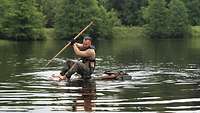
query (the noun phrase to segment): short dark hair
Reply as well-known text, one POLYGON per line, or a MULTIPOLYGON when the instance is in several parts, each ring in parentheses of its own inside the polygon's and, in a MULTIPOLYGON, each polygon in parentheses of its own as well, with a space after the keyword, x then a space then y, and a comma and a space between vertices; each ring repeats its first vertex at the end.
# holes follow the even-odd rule
POLYGON ((92 38, 90 36, 86 36, 85 35, 84 40, 88 40, 92 41, 92 38))

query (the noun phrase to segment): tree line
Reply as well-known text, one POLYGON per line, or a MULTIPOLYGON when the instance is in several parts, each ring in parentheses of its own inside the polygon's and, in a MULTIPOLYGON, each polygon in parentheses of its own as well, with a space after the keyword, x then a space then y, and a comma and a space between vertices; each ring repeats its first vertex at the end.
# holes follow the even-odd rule
POLYGON ((112 28, 116 26, 139 26, 145 28, 145 33, 149 35, 146 36, 161 38, 169 37, 178 38, 182 37, 189 36, 191 32, 191 26, 196 26, 200 25, 200 0, 1 0, 0 9, 0 37, 3 38, 15 40, 36 40, 45 39, 44 30, 46 28, 54 28, 56 34, 59 39, 69 39, 75 35, 86 25, 91 21, 93 21, 96 23, 85 33, 96 37, 109 38, 113 36, 112 32, 112 28))

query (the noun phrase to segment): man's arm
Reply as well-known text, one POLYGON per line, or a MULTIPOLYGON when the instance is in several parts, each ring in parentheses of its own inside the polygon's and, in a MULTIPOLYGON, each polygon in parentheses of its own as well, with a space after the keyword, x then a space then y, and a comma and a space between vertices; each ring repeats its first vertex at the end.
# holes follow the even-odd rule
POLYGON ((76 55, 83 57, 86 57, 95 56, 95 54, 94 50, 89 49, 85 51, 80 51, 80 48, 79 50, 78 46, 76 42, 73 46, 74 51, 76 55))
POLYGON ((79 43, 75 43, 78 48, 82 48, 83 46, 83 44, 79 43))

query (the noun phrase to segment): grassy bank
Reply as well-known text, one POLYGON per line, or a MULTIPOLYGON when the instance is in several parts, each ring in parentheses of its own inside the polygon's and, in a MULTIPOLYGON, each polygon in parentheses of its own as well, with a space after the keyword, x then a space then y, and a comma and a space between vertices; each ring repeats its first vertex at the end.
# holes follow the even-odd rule
POLYGON ((56 38, 55 29, 53 28, 45 28, 44 30, 44 34, 47 40, 57 39, 56 38))
MULTIPOLYGON (((114 40, 116 37, 116 39, 131 38, 138 38, 145 37, 144 30, 144 28, 142 27, 127 27, 121 26, 123 27, 114 27, 113 30, 113 34, 114 38, 113 36, 114 40)), ((54 39, 56 39, 55 31, 54 28, 47 28, 43 31, 45 31, 45 35, 47 38, 47 40, 54 39)), ((195 38, 200 38, 200 26, 193 26, 192 29, 192 37, 195 38)))
POLYGON ((140 27, 127 27, 121 26, 123 27, 115 27, 113 28, 113 32, 114 38, 123 38, 121 39, 126 38, 136 38, 145 37, 144 32, 144 28, 140 27))
MULTIPOLYGON (((142 27, 117 27, 113 28, 113 30, 114 38, 123 38, 121 39, 126 38, 137 38, 146 37, 144 32, 144 28, 142 27)), ((192 26, 192 38, 200 38, 200 26, 192 26)))
MULTIPOLYGON (((137 37, 135 38, 140 37, 144 37, 144 32, 143 34, 144 28, 140 27, 115 27, 114 26, 113 31, 114 38, 130 38, 137 37)), ((45 35, 47 38, 47 40, 56 39, 55 29, 53 28, 46 28, 44 29, 45 35)))
MULTIPOLYGON (((132 38, 137 38, 146 37, 144 31, 145 31, 143 27, 126 27, 122 26, 120 27, 114 27, 112 31, 113 33, 113 38, 116 39, 132 38)), ((53 28, 45 28, 44 30, 44 34, 47 40, 57 39, 55 32, 55 29, 53 28)), ((193 26, 192 29, 192 38, 200 38, 200 26, 193 26)), ((7 39, 5 38, 4 38, 0 37, 0 39, 7 39)))
POLYGON ((192 29, 192 37, 195 38, 200 38, 200 26, 193 26, 192 29))

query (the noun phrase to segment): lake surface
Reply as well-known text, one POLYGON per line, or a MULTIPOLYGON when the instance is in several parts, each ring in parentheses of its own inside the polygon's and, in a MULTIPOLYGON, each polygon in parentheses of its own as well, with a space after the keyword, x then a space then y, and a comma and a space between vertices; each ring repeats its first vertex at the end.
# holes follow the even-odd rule
POLYGON ((98 75, 107 70, 112 70, 117 71, 121 70, 127 72, 132 78, 131 80, 99 81, 92 80, 88 82, 84 82, 80 81, 76 82, 68 82, 64 81, 60 82, 50 81, 49 77, 53 74, 59 73, 59 71, 62 67, 62 62, 58 62, 67 58, 76 58, 71 49, 67 49, 63 54, 58 57, 59 59, 47 67, 44 67, 48 60, 52 58, 67 42, 60 41, 30 42, 15 42, 0 40, 0 107, 0 112, 11 113, 29 113, 48 113, 53 112, 57 113, 64 112, 85 111, 106 112, 134 112, 157 113, 188 113, 186 112, 196 113, 200 113, 200 39, 189 39, 185 40, 179 39, 144 39, 126 39, 110 41, 104 40, 100 40, 95 43, 97 54, 97 64, 94 76, 98 75))

